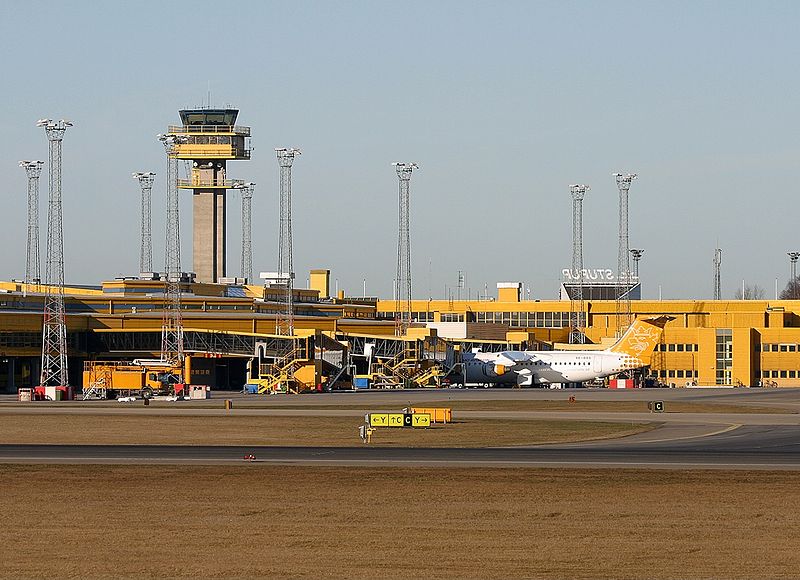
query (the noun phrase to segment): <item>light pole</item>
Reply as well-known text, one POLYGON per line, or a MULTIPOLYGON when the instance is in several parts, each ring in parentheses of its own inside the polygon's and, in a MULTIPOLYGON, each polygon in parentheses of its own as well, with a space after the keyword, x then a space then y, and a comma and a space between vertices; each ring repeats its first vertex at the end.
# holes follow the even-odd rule
POLYGON ((37 126, 43 127, 49 142, 49 165, 48 228, 45 279, 46 286, 42 335, 42 351, 40 385, 44 386, 53 385, 68 386, 68 367, 66 333, 67 333, 64 299, 64 263, 62 207, 62 143, 64 134, 68 127, 73 125, 71 121, 63 120, 39 119, 37 126))
POLYGON ((26 269, 25 284, 26 282, 26 293, 29 285, 33 283, 39 285, 41 281, 40 268, 39 239, 39 216, 38 212, 39 198, 39 180, 44 162, 39 160, 35 161, 23 160, 18 164, 26 170, 28 181, 27 197, 28 201, 28 215, 26 269))
POLYGON ((418 164, 411 162, 395 162, 391 165, 395 167, 399 182, 399 205, 397 262, 395 286, 395 310, 397 314, 396 325, 396 335, 403 336, 411 323, 412 277, 411 271, 410 212, 410 183, 412 172, 419 169, 418 164))
POLYGON ((240 266, 240 276, 247 279, 247 283, 252 283, 252 228, 251 224, 252 220, 252 200, 254 188, 256 184, 253 182, 246 182, 236 180, 232 187, 241 191, 242 197, 242 209, 241 213, 242 225, 242 244, 240 266))
POLYGON ((644 249, 630 249, 631 255, 634 261, 634 276, 638 282, 639 274, 639 262, 645 251, 644 249))
POLYGON ((275 148, 279 169, 279 229, 278 260, 278 276, 281 284, 285 284, 283 294, 283 303, 276 322, 276 333, 284 336, 293 337, 294 333, 293 286, 294 282, 293 259, 292 206, 292 168, 295 157, 301 155, 301 150, 297 148, 275 148))
POLYGON ((615 173, 611 175, 615 178, 619 194, 619 235, 616 308, 617 312, 617 332, 619 333, 630 325, 631 321, 630 286, 629 223, 629 191, 632 181, 638 177, 636 173, 615 173))
POLYGON ((156 174, 153 172, 135 172, 131 176, 139 181, 141 192, 140 257, 139 273, 152 272, 152 250, 151 227, 151 198, 152 188, 156 174))
POLYGON ((586 192, 590 190, 590 186, 583 184, 571 184, 569 188, 572 200, 573 221, 572 219, 573 231, 572 236, 573 246, 572 267, 573 273, 578 279, 577 287, 573 291, 570 302, 571 316, 571 325, 569 341, 572 344, 585 342, 585 336, 580 330, 581 326, 585 327, 585 321, 580 320, 585 316, 584 307, 583 244, 582 246, 583 234, 582 221, 583 203, 586 192), (578 309, 576 313, 576 301, 578 301, 578 309))
POLYGON ((796 268, 797 262, 800 257, 800 252, 795 251, 791 251, 786 253, 790 259, 790 267, 789 294, 788 298, 793 299, 797 299, 796 280, 796 268))

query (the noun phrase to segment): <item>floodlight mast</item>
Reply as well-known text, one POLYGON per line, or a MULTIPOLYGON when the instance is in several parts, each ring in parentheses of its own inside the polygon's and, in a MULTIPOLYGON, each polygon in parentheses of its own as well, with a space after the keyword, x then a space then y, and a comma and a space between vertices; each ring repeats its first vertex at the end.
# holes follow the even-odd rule
POLYGON ((418 170, 419 166, 412 162, 395 162, 391 165, 395 167, 399 182, 399 199, 397 265, 395 283, 395 308, 396 334, 400 336, 405 335, 412 321, 411 307, 412 291, 410 221, 410 182, 413 171, 418 170))
POLYGON ((645 251, 644 249, 630 249, 630 253, 632 258, 634 262, 634 270, 633 274, 638 284, 639 280, 639 262, 643 255, 645 251))
POLYGON ((140 244, 140 273, 149 272, 153 272, 152 261, 151 209, 151 198, 152 188, 156 174, 153 172, 135 172, 131 176, 139 181, 141 192, 141 221, 140 244))
POLYGON ((240 276, 252 284, 252 200, 255 184, 254 182, 247 182, 236 180, 232 187, 241 191, 242 199, 242 244, 240 270, 240 276))
POLYGON ((165 255, 164 306, 163 312, 162 329, 161 360, 167 361, 176 366, 183 366, 184 357, 183 326, 181 304, 181 285, 182 277, 179 221, 179 206, 177 182, 178 174, 178 162, 175 145, 185 141, 185 137, 169 134, 161 134, 157 136, 165 148, 167 165, 166 184, 166 232, 165 255))
POLYGON ((39 222, 39 180, 44 163, 43 161, 31 161, 25 160, 18 163, 27 173, 27 199, 28 203, 27 226, 26 272, 25 277, 26 290, 29 285, 34 284, 39 285, 41 281, 40 269, 39 222))
POLYGON ((800 258, 800 252, 795 251, 786 252, 790 259, 790 276, 789 287, 790 299, 798 299, 797 282, 796 283, 797 273, 796 269, 798 258, 800 258))
POLYGON ((293 284, 294 277, 293 266, 292 215, 292 166, 295 157, 301 154, 301 150, 297 148, 275 148, 276 154, 280 170, 279 237, 278 273, 279 283, 284 285, 283 302, 276 321, 276 334, 293 338, 294 334, 293 284))
POLYGON ((619 192, 619 236, 616 305, 616 316, 617 332, 620 336, 631 323, 630 282, 630 264, 629 231, 628 222, 629 214, 628 205, 629 191, 632 181, 638 177, 636 173, 613 173, 619 192))
POLYGON ((47 256, 45 274, 46 290, 42 338, 42 351, 40 385, 45 386, 68 386, 68 371, 65 312, 64 303, 64 264, 62 208, 62 143, 65 130, 73 124, 66 120, 40 119, 36 125, 44 128, 49 142, 49 180, 47 256))
POLYGON ((583 285, 584 281, 583 268, 583 248, 582 243, 583 231, 582 224, 583 202, 586 192, 590 190, 590 186, 583 184, 574 184, 569 186, 572 199, 573 221, 573 248, 572 265, 573 275, 577 277, 578 282, 570 301, 571 310, 570 317, 571 326, 569 340, 573 344, 581 344, 585 342, 585 336, 580 327, 585 325, 584 298, 583 285), (576 300, 579 306, 576 312, 576 300))

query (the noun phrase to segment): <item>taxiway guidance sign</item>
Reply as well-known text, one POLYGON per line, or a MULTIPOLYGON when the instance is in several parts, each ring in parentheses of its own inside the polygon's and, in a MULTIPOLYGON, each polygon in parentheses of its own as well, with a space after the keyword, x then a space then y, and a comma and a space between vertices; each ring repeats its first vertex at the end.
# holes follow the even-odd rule
POLYGON ((422 427, 430 427, 431 423, 431 415, 426 413, 370 413, 368 420, 370 427, 413 427, 417 428, 422 427))

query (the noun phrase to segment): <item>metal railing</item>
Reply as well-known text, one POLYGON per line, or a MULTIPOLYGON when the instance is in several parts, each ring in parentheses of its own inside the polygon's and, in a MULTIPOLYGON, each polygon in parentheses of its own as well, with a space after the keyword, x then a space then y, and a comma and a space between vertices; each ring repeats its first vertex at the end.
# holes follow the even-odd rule
POLYGON ((213 146, 193 144, 183 144, 175 146, 174 153, 169 157, 182 158, 208 158, 223 157, 228 158, 232 157, 249 159, 251 152, 249 149, 242 149, 227 145, 225 146, 213 146))
POLYGON ((251 127, 231 125, 171 125, 168 128, 168 133, 173 134, 204 133, 230 133, 243 136, 250 136, 251 127))
POLYGON ((212 180, 190 179, 177 179, 177 186, 180 188, 220 188, 229 189, 233 188, 235 181, 226 179, 212 180))

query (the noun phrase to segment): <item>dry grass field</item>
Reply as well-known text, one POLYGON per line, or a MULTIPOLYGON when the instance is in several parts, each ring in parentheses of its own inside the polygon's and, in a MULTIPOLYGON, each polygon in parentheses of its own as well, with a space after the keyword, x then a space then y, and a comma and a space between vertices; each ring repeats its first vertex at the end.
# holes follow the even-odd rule
POLYGON ((800 474, 788 472, 589 470, 281 467, 252 464, 233 467, 137 466, 0 466, 2 497, 2 577, 100 578, 104 577, 255 578, 473 578, 668 579, 679 578, 760 579, 797 578, 800 567, 800 474))
MULTIPOLYGON (((263 397, 234 401, 234 409, 346 409, 380 411, 398 411, 405 406, 432 407, 449 407, 454 410, 485 411, 564 411, 587 412, 649 412, 646 401, 627 400, 613 401, 583 400, 578 393, 574 403, 564 399, 542 400, 451 400, 445 399, 433 401, 415 402, 412 395, 404 404, 357 404, 343 394, 340 403, 331 404, 329 399, 323 399, 319 404, 314 399, 314 395, 263 397)), ((746 413, 783 414, 797 412, 791 408, 743 403, 739 404, 675 401, 665 401, 665 413, 746 413)), ((75 401, 64 403, 42 402, 32 403, 0 402, 0 408, 12 408, 29 407, 41 410, 71 408, 120 408, 120 403, 113 401, 75 401)), ((168 402, 158 399, 151 401, 152 408, 188 409, 224 408, 225 395, 220 394, 218 399, 195 401, 168 402)), ((141 400, 133 404, 138 407, 144 405, 141 400)), ((653 400, 658 400, 658 393, 654 393, 653 400)))
MULTIPOLYGON (((348 446, 361 445, 357 428, 362 421, 357 417, 342 417, 226 416, 170 415, 166 416, 79 414, 46 414, 4 415, 0 420, 0 443, 59 444, 138 444, 348 446)), ((473 419, 425 429, 381 429, 374 434, 373 444, 380 446, 425 447, 466 447, 518 445, 578 441, 623 436, 652 429, 652 425, 644 424, 571 421, 509 421, 482 419, 473 419)))

